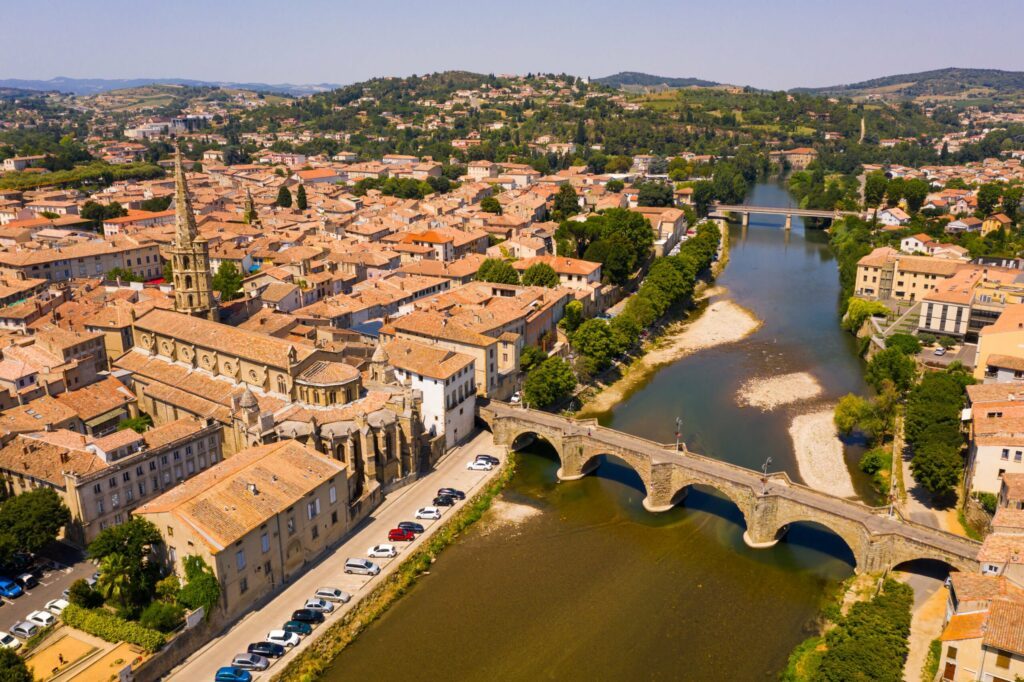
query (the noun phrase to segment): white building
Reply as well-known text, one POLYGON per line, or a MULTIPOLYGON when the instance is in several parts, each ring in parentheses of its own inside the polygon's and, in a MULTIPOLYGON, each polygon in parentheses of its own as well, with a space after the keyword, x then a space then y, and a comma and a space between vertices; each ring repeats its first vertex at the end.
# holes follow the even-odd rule
POLYGON ((422 419, 425 432, 435 435, 445 435, 445 449, 454 447, 472 432, 474 423, 476 387, 475 380, 475 360, 468 355, 403 339, 396 339, 379 347, 372 358, 375 365, 385 363, 394 369, 395 380, 422 392, 422 419))

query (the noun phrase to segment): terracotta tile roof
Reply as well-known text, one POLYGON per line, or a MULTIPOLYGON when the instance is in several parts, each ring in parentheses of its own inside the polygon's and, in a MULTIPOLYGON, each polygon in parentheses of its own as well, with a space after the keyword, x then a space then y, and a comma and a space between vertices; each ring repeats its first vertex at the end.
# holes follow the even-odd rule
MULTIPOLYGON (((246 449, 193 477, 136 510, 134 514, 170 513, 192 528, 213 552, 219 552, 241 538, 273 516, 299 503, 307 494, 330 478, 344 473, 346 468, 342 463, 322 456, 313 449, 293 440, 284 441, 246 449)), ((338 485, 345 486, 345 480, 340 476, 338 485)), ((303 508, 295 513, 306 513, 303 508)))
POLYGON ((185 417, 147 430, 142 435, 149 449, 156 449, 176 441, 187 438, 200 432, 206 427, 205 421, 189 417, 185 417))
POLYGON ((986 365, 1019 371, 1024 371, 1024 357, 1014 356, 992 353, 986 358, 986 365))
POLYGON ((295 348, 297 361, 301 362, 317 351, 312 347, 292 344, 278 338, 175 312, 155 309, 138 319, 135 324, 136 328, 172 337, 184 342, 211 349, 236 357, 240 357, 280 368, 289 368, 288 354, 291 348, 295 348))
POLYGON ((353 366, 341 362, 315 361, 296 377, 297 380, 312 384, 323 385, 334 385, 346 383, 357 380, 360 375, 359 371, 353 366))
POLYGON ((398 369, 436 379, 447 379, 457 373, 464 368, 473 364, 474 360, 471 356, 403 339, 395 339, 383 347, 387 354, 389 364, 398 369))
POLYGON ((959 615, 955 614, 951 617, 940 637, 941 641, 955 641, 979 638, 984 634, 984 628, 989 612, 979 612, 959 615))
POLYGON ((74 447, 73 443, 66 445, 47 442, 24 435, 19 435, 0 450, 0 469, 29 476, 63 488, 65 484, 63 472, 85 475, 106 469, 108 465, 99 457, 81 447, 74 447))
POLYGON ((998 600, 991 603, 983 640, 984 645, 1019 654, 1024 654, 1024 603, 998 600))
POLYGON ((600 268, 602 264, 579 259, 547 255, 513 261, 512 265, 516 270, 524 271, 534 264, 544 263, 550 266, 560 275, 590 275, 600 268))
POLYGON ((101 381, 77 390, 59 394, 55 399, 79 416, 83 421, 87 421, 123 406, 135 402, 135 396, 130 389, 113 377, 107 377, 101 381))

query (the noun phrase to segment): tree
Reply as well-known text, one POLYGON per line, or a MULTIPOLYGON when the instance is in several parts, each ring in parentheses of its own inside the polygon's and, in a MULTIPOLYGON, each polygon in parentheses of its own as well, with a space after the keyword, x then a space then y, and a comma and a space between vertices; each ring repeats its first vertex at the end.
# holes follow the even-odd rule
POLYGON ((296 196, 296 208, 301 211, 305 211, 308 206, 306 191, 304 185, 300 184, 297 191, 296 196))
POLYGON ((0 505, 0 564, 9 562, 14 551, 37 553, 54 541, 60 532, 71 520, 70 512, 56 492, 50 487, 40 487, 9 498, 0 505))
POLYGON ((282 185, 279 190, 275 205, 284 208, 290 208, 292 205, 292 196, 288 188, 282 185))
POLYGON ((209 565, 198 555, 188 555, 183 560, 183 564, 186 581, 178 596, 178 602, 187 608, 192 609, 204 608, 206 617, 209 618, 220 599, 220 584, 209 565))
POLYGON ((139 625, 165 633, 172 631, 180 625, 184 618, 184 610, 179 604, 154 601, 144 609, 139 619, 139 625))
POLYGON ((233 262, 224 260, 220 264, 212 280, 212 285, 213 289, 219 292, 223 301, 228 301, 238 297, 242 287, 242 278, 237 268, 233 262))
POLYGON ((915 480, 936 497, 948 497, 952 495, 959 482, 960 473, 963 466, 963 461, 958 448, 948 443, 936 442, 928 442, 915 448, 911 466, 915 480))
POLYGON ((858 429, 867 416, 871 413, 872 409, 869 401, 863 397, 852 394, 847 394, 840 399, 834 411, 834 423, 840 434, 847 435, 858 429))
POLYGON ((930 190, 930 184, 925 180, 917 178, 907 181, 904 185, 903 196, 907 203, 907 207, 911 213, 915 213, 920 210, 930 190))
POLYGON ((583 304, 577 300, 572 300, 566 304, 564 311, 563 317, 558 324, 570 338, 583 321, 584 317, 584 313, 583 304))
POLYGON ((70 603, 80 607, 90 609, 102 606, 103 600, 102 595, 90 586, 85 579, 78 579, 69 586, 68 599, 70 603))
POLYGON ((143 281, 143 278, 126 268, 118 266, 105 273, 105 279, 109 281, 134 282, 139 282, 143 281))
POLYGON ((173 197, 169 195, 164 197, 156 197, 145 200, 140 204, 140 209, 145 211, 158 212, 162 212, 167 210, 173 197))
POLYGON ((24 659, 17 654, 14 650, 5 648, 0 648, 0 682, 33 682, 33 676, 28 669, 24 659))
POLYGON ((905 333, 898 333, 892 335, 886 339, 886 348, 897 348, 906 355, 911 356, 916 355, 921 349, 921 341, 912 335, 905 333))
POLYGON ((878 206, 882 201, 886 193, 888 183, 888 179, 883 171, 875 171, 866 175, 865 181, 864 196, 865 206, 869 208, 878 206))
POLYGON ((130 603, 132 587, 133 568, 128 557, 118 553, 106 555, 100 564, 100 574, 96 587, 107 603, 112 602, 123 608, 130 603))
POLYGON ((92 222, 94 226, 98 227, 103 221, 127 215, 127 212, 120 203, 114 202, 104 205, 89 199, 82 206, 79 212, 81 218, 92 222))
POLYGON ((165 282, 173 282, 173 266, 172 261, 168 260, 163 263, 162 270, 162 276, 165 282))
POLYGON ((943 336, 938 339, 938 344, 944 349, 948 350, 952 348, 956 345, 956 340, 949 336, 943 336))
POLYGON ((646 182, 636 185, 639 191, 638 200, 639 206, 654 207, 661 207, 672 206, 674 203, 674 195, 672 185, 661 182, 646 182))
POLYGON ((480 210, 497 215, 502 215, 502 207, 499 201, 494 196, 487 196, 482 199, 480 203, 480 210))
POLYGON ((886 348, 875 355, 869 362, 865 374, 866 380, 877 390, 881 390, 884 380, 890 380, 898 391, 902 393, 910 387, 916 375, 916 363, 897 348, 886 348))
POLYGON ((140 413, 138 416, 122 420, 118 423, 117 430, 131 429, 139 433, 143 433, 153 425, 152 417, 146 413, 140 413))
POLYGON ((624 188, 624 181, 617 179, 612 179, 607 182, 605 186, 607 191, 612 193, 616 193, 621 192, 624 188))
POLYGON ((492 258, 487 258, 481 265, 476 274, 475 279, 479 281, 504 284, 519 284, 519 273, 508 263, 502 259, 492 258))
POLYGON ((522 284, 525 286, 538 286, 550 288, 555 287, 559 285, 559 276, 551 266, 543 262, 539 262, 532 265, 525 270, 522 276, 522 284))
POLYGON ((577 194, 571 185, 567 183, 561 186, 555 196, 553 202, 554 216, 555 220, 563 220, 578 213, 580 209, 578 201, 579 199, 577 194))
POLYGON ((571 395, 576 385, 576 380, 571 368, 566 361, 558 357, 553 357, 545 360, 531 371, 526 377, 523 388, 524 397, 530 407, 543 408, 558 402, 571 395))
POLYGON ((549 356, 540 347, 530 345, 524 348, 520 356, 520 370, 524 372, 528 372, 545 360, 549 356))
POLYGON ((1016 222, 1020 212, 1021 202, 1024 197, 1024 186, 1016 185, 1006 189, 1003 194, 1002 212, 1016 222))
POLYGON ((997 183, 985 183, 980 186, 977 193, 977 198, 978 210, 987 215, 993 212, 993 211, 998 204, 1002 195, 1002 186, 997 183))
POLYGON ((582 323, 572 337, 572 345, 577 352, 592 359, 598 372, 607 367, 613 358, 623 350, 615 336, 608 322, 602 319, 592 318, 582 323))

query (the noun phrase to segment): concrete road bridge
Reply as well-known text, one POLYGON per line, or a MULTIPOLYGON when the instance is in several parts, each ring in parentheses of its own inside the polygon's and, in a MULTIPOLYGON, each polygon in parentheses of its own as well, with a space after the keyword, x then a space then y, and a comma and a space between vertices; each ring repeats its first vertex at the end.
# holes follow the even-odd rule
POLYGON ((852 211, 828 210, 771 207, 765 206, 740 205, 714 203, 709 206, 709 216, 714 217, 725 217, 725 213, 740 214, 743 225, 748 225, 750 214, 773 215, 785 215, 784 229, 791 229, 793 216, 817 218, 835 220, 848 215, 861 216, 860 212, 852 211))
POLYGON ((638 474, 645 488, 644 508, 652 512, 666 511, 682 502, 693 485, 711 488, 728 498, 740 509, 746 525, 744 540, 752 547, 771 547, 783 538, 790 524, 808 522, 822 525, 842 538, 853 552, 857 572, 884 572, 906 562, 925 559, 942 562, 956 570, 976 572, 979 567, 977 555, 981 543, 889 515, 888 507, 875 508, 856 501, 836 497, 794 482, 784 473, 772 473, 765 477, 762 473, 635 436, 600 426, 596 420, 576 420, 496 401, 478 400, 478 417, 489 426, 496 443, 516 450, 535 437, 550 443, 560 461, 558 476, 563 482, 579 479, 596 469, 605 454, 619 458, 638 474))

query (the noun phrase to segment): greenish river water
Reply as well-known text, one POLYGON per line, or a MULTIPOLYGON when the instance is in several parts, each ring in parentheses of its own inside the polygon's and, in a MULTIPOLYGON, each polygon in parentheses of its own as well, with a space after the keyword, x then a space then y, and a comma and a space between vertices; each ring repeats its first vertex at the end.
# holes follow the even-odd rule
MULTIPOLYGON (((627 679, 718 680, 775 679, 793 647, 812 632, 823 598, 852 571, 852 556, 839 538, 817 527, 795 524, 781 543, 768 550, 749 550, 742 541, 743 519, 732 504, 708 491, 694 490, 682 506, 656 516, 642 510, 643 489, 638 476, 615 459, 606 460, 594 474, 578 482, 556 483, 554 454, 540 442, 522 454, 520 468, 501 500, 530 506, 540 512, 518 525, 500 524, 492 513, 440 557, 431 572, 337 658, 325 679, 439 680, 627 679)), ((782 218, 753 218, 749 227, 731 226, 731 262, 717 282, 766 323, 745 341, 703 351, 664 368, 603 420, 616 428, 665 442, 672 440, 677 415, 683 419, 683 436, 692 450, 755 468, 771 455, 774 468, 799 476, 787 428, 793 415, 811 408, 805 405, 766 413, 736 406, 735 393, 746 377, 807 370, 821 381, 827 401, 864 388, 852 339, 839 330, 837 318, 838 276, 824 233, 804 230, 797 218, 789 236, 780 228, 782 218)), ((791 203, 782 186, 766 182, 753 189, 749 204, 787 206, 791 203)), ((854 476, 859 490, 867 490, 863 477, 854 476)), ((850 462, 860 453, 849 447, 850 462)))

